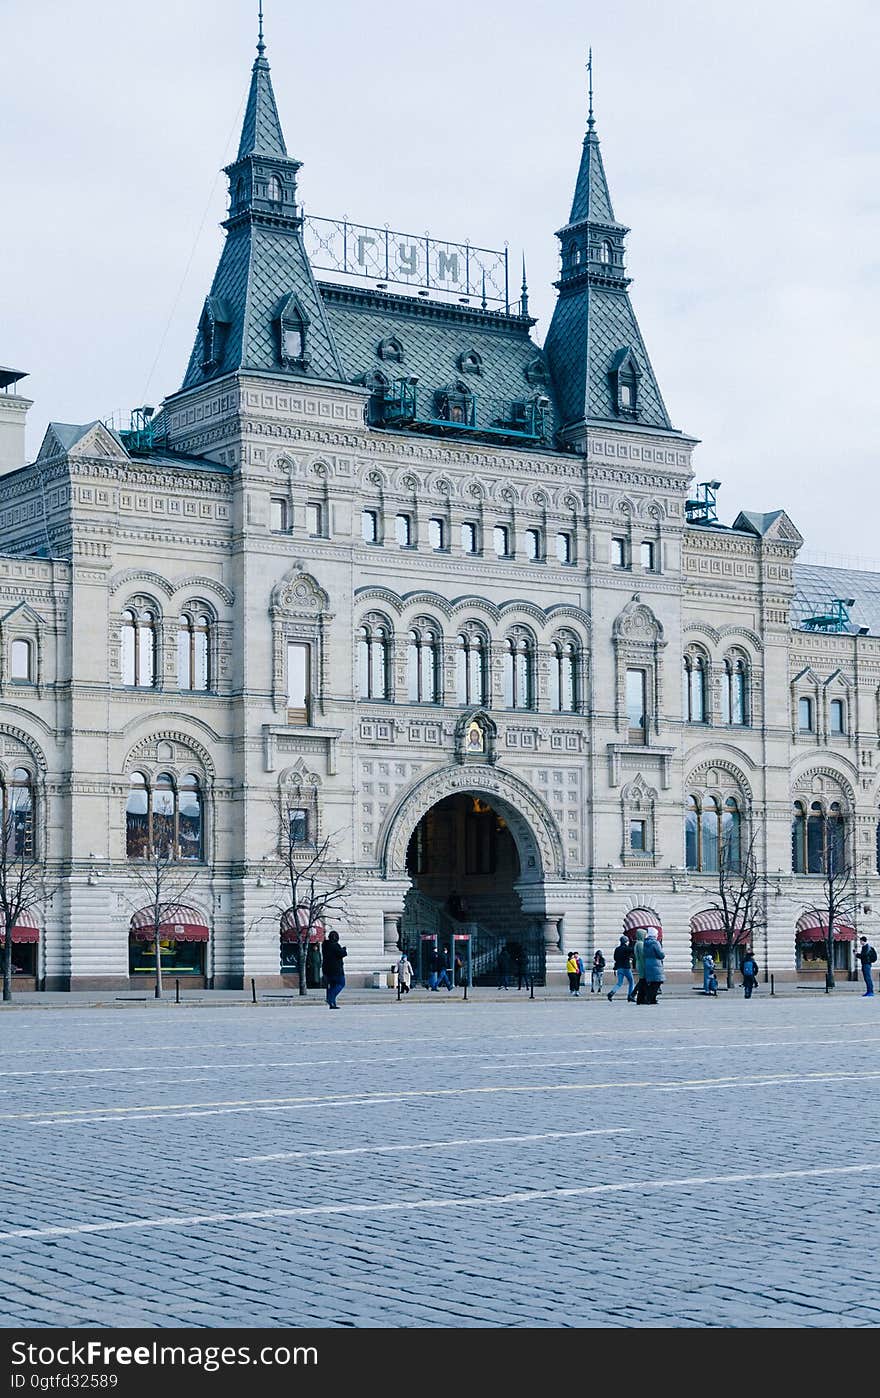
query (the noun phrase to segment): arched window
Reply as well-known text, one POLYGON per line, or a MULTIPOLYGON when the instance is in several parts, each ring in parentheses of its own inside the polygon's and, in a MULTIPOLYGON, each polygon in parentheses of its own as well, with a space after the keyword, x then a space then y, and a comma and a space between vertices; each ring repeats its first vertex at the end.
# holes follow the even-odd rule
POLYGON ((707 697, 706 664, 704 657, 698 652, 689 652, 684 656, 683 667, 683 712, 685 721, 693 723, 703 723, 707 721, 707 697))
POLYGON ((410 702, 421 703, 435 703, 439 701, 439 669, 440 651, 438 635, 429 628, 418 626, 409 632, 407 644, 407 694, 410 702))
POLYGON ((550 704, 553 711, 573 713, 579 710, 579 666, 580 650, 575 640, 569 637, 561 637, 554 642, 550 676, 551 690, 550 704))
POLYGON ((178 630, 178 685, 181 690, 206 691, 210 688, 210 621, 206 615, 195 610, 181 615, 178 630))
MULTIPOLYGON (((29 770, 15 767, 8 782, 4 779, 0 788, 2 799, 3 838, 5 845, 5 856, 7 861, 19 859, 29 860, 34 857, 34 805, 33 780, 29 770)), ((18 877, 13 869, 8 869, 8 876, 14 885, 18 877)))
POLYGON ((829 706, 829 728, 831 736, 840 736, 844 735, 846 731, 845 712, 845 702, 841 699, 832 699, 829 706))
POLYGON ((728 656, 725 660, 721 695, 722 707, 722 720, 725 724, 740 725, 748 725, 747 690, 747 663, 742 657, 728 656))
POLYGON ((155 683, 156 657, 156 616, 151 610, 130 608, 122 613, 122 681, 124 685, 135 687, 152 687, 155 683))
POLYGON ((193 773, 186 774, 177 786, 171 774, 162 772, 152 781, 141 771, 131 775, 126 811, 126 851, 128 859, 150 859, 160 856, 176 861, 198 861, 202 859, 203 804, 199 778, 193 773))
POLYGON ((29 640, 16 638, 11 642, 10 651, 10 677, 13 682, 24 683, 31 683, 34 677, 33 668, 33 647, 29 640))
POLYGON ((358 664, 360 697, 375 699, 386 700, 390 697, 390 634, 388 628, 382 624, 366 623, 358 630, 358 664))
POLYGON ((612 244, 607 240, 603 240, 599 248, 599 261, 605 265, 609 265, 612 260, 612 244))
POLYGON ((268 190, 268 197, 270 201, 279 205, 283 203, 284 191, 281 179, 274 173, 269 179, 268 190))
POLYGON ((841 802, 835 801, 828 804, 821 800, 814 800, 808 805, 802 800, 796 800, 793 807, 792 826, 792 871, 798 873, 840 876, 846 868, 847 852, 847 817, 841 802))
POLYGON ((518 630, 506 639, 505 645, 503 675, 503 702, 506 707, 516 709, 530 709, 534 705, 534 679, 535 657, 533 644, 530 637, 518 630))
POLYGON ((486 704, 488 700, 486 643, 482 635, 475 631, 467 631, 458 636, 456 646, 456 703, 463 705, 486 704))
POLYGON ((727 797, 723 803, 718 797, 710 795, 703 796, 691 794, 687 800, 685 814, 685 862, 687 868, 708 873, 719 873, 722 869, 738 873, 742 866, 742 815, 739 801, 734 797, 727 797))

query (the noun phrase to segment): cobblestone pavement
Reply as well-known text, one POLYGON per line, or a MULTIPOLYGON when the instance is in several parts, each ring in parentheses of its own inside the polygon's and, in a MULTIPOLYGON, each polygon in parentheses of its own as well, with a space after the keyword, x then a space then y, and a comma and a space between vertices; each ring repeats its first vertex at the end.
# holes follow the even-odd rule
POLYGON ((53 1012, 22 1006, 0 1015, 0 1107, 4 1184, 0 1192, 0 1326, 336 1326, 423 1327, 707 1326, 864 1327, 880 1325, 880 1263, 875 1241, 880 1179, 880 1003, 854 995, 769 998, 763 990, 754 998, 665 996, 654 1009, 593 997, 468 1001, 444 994, 414 1003, 344 1003, 331 1021, 322 1003, 244 1006, 132 1005, 53 1012))

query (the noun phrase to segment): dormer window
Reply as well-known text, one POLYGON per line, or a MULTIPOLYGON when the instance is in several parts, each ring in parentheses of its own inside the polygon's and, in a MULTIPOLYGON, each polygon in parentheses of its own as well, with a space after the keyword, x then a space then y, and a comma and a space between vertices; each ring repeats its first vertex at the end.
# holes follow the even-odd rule
POLYGON ((396 362, 401 362, 404 357, 404 348, 400 339, 395 336, 391 336, 383 339, 379 344, 377 348, 377 354, 379 358, 385 361, 396 362))
POLYGON ((206 300, 200 324, 202 352, 202 370, 208 373, 215 369, 219 363, 222 355, 223 343, 228 325, 228 320, 217 298, 210 297, 206 300))
POLYGON ((609 373, 611 384, 613 409, 621 416, 633 418, 638 416, 638 397, 641 372, 630 347, 623 347, 617 351, 613 358, 609 373))
POLYGON ((307 337, 309 321, 296 297, 291 295, 282 303, 277 320, 279 335, 279 355, 281 363, 285 368, 303 369, 308 366, 307 337))
POLYGON ((437 418, 464 426, 474 426, 475 420, 474 396, 462 383, 437 392, 435 399, 437 418))
POLYGON ((461 373, 478 375, 482 375, 482 358, 478 352, 474 350, 470 350, 460 355, 458 359, 458 366, 461 373))

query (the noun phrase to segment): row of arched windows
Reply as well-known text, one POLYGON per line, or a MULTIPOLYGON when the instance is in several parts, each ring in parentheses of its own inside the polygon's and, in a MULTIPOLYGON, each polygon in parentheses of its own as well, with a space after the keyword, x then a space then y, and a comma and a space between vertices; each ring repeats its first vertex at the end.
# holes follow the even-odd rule
MULTIPOLYGON (((797 800, 794 804, 792 819, 792 871, 796 873, 841 874, 846 866, 847 819, 842 804, 835 802, 797 800)), ((880 871, 880 823, 878 823, 878 871, 880 871)))
MULTIPOLYGON (((748 667, 745 659, 736 655, 725 657, 721 678, 721 720, 726 724, 746 726, 749 722, 748 707, 748 667)), ((683 685, 682 708, 685 721, 692 723, 707 723, 710 718, 710 708, 708 695, 708 662, 700 651, 688 651, 683 658, 683 685)))
MULTIPOLYGON (((406 680, 408 701, 420 703, 440 703, 442 699, 441 671, 442 637, 430 622, 417 622, 406 634, 406 680)), ((512 709, 534 709, 537 691, 537 650, 533 638, 521 628, 515 628, 501 644, 503 706, 512 709)), ((391 699, 391 629, 383 622, 366 621, 357 632, 358 685, 361 698, 385 700, 391 699)), ((455 639, 455 702, 462 705, 490 703, 489 670, 490 642, 479 630, 467 627, 455 639)), ((581 706, 580 679, 581 647, 575 638, 565 633, 553 642, 550 671, 550 706, 556 712, 578 712, 581 706)))
POLYGON ((716 873, 723 869, 738 873, 742 867, 742 812, 737 798, 729 797, 722 801, 719 797, 691 795, 687 798, 685 820, 685 861, 687 869, 716 873))
MULTIPOLYGON (((158 620, 156 613, 148 607, 132 608, 123 611, 121 630, 121 665, 123 686, 152 687, 156 684, 158 620)), ((178 684, 181 690, 206 691, 211 688, 211 619, 201 610, 194 608, 180 615, 177 632, 178 684)))

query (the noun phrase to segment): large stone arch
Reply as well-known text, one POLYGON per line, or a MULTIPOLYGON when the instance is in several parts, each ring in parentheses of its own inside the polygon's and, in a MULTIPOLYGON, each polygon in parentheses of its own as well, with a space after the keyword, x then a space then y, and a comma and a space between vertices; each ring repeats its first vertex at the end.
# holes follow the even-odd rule
POLYGON ((420 820, 434 806, 449 796, 464 792, 472 792, 484 798, 503 816, 517 847, 521 869, 520 884, 535 884, 564 877, 564 851, 561 836, 552 814, 543 801, 521 778, 487 765, 474 763, 460 765, 433 772, 416 783, 402 799, 385 823, 379 839, 380 862, 384 877, 390 880, 407 878, 406 859, 409 841, 420 820))

